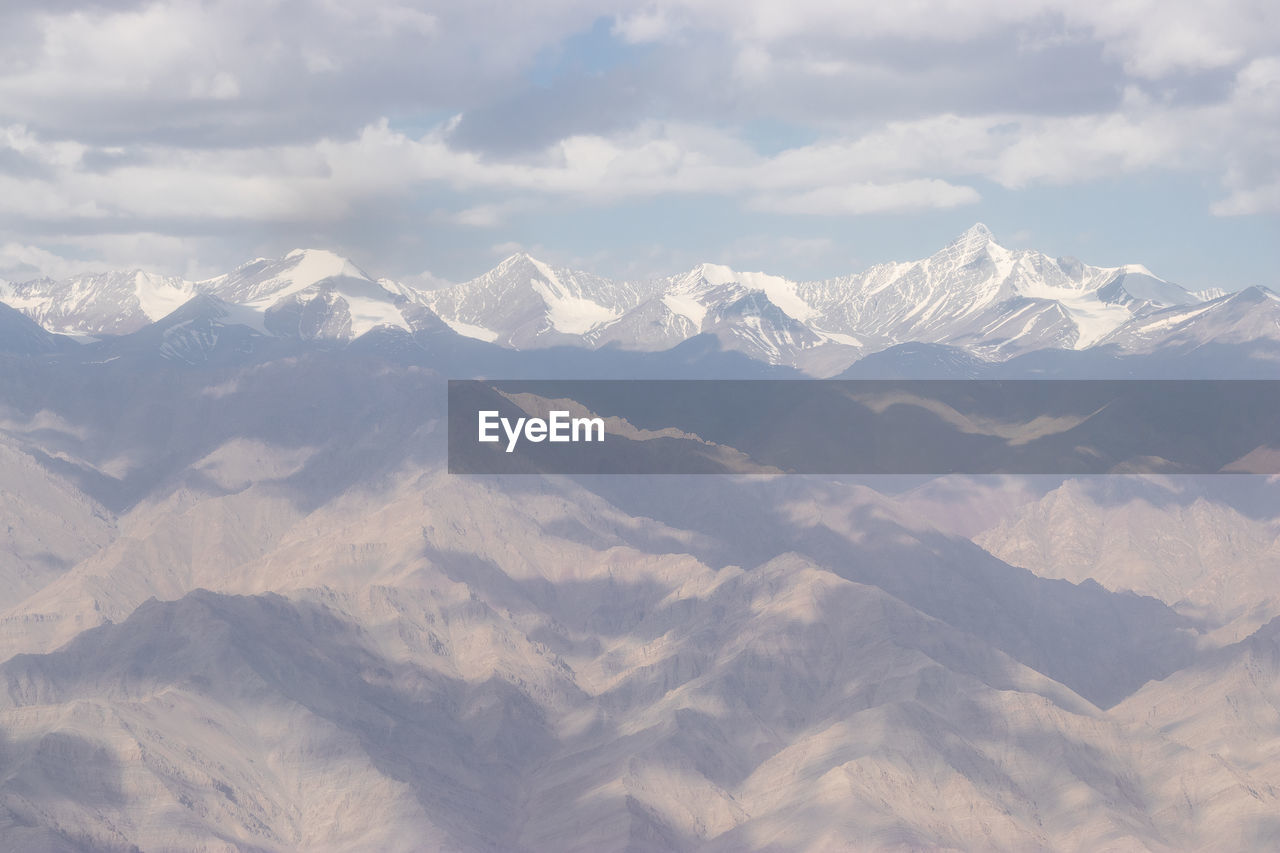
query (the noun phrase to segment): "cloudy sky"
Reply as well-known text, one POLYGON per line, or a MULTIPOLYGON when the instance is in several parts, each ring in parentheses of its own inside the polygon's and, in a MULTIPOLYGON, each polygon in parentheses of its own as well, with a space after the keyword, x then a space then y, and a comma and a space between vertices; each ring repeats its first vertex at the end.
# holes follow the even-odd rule
POLYGON ((927 255, 973 222, 985 221, 1006 246, 1030 246, 1103 264, 1138 262, 1190 286, 1280 285, 1280 10, 1275 0, 1118 0, 876 0, 659 0, 655 2, 418 0, 6 0, 0 7, 0 278, 135 266, 198 277, 303 245, 336 249, 377 275, 461 280, 479 274, 516 249, 613 276, 671 272, 707 260, 805 278, 852 272, 876 262, 927 255))

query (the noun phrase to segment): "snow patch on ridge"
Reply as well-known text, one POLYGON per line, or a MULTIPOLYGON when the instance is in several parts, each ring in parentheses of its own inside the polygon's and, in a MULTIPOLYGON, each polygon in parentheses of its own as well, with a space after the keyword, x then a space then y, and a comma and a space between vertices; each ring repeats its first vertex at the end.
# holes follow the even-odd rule
POLYGON ((822 338, 834 343, 855 347, 863 347, 862 341, 850 335, 827 331, 816 327, 812 327, 812 331, 822 338))
POLYGON ((134 275, 134 295, 142 312, 153 322, 163 318, 179 308, 195 295, 194 286, 189 282, 183 281, 179 284, 173 284, 161 276, 140 271, 134 275))
POLYGON ((697 329, 701 329, 707 312, 707 307, 692 296, 684 293, 669 292, 662 297, 663 303, 672 313, 689 319, 697 329))
POLYGON ((619 313, 586 298, 573 294, 560 280, 556 274, 548 265, 530 257, 529 261, 544 279, 530 278, 530 286, 542 299, 546 306, 548 319, 556 330, 563 333, 577 335, 584 334, 598 326, 619 318, 619 313))
POLYGON ((396 306, 386 299, 379 299, 345 288, 340 288, 335 291, 346 301, 350 315, 352 336, 357 337, 379 326, 388 326, 410 330, 396 306))
POLYGON ((798 294, 796 284, 788 279, 760 272, 737 272, 726 266, 707 263, 701 266, 700 271, 703 278, 710 284, 719 285, 738 283, 750 289, 763 292, 768 299, 790 317, 801 322, 808 322, 819 313, 798 294))
POLYGON ((246 304, 264 308, 269 307, 281 298, 302 291, 325 279, 342 277, 369 281, 369 277, 347 259, 327 250, 310 250, 296 249, 287 254, 284 260, 295 260, 294 264, 278 274, 262 281, 255 288, 255 298, 246 304))
POLYGON ((499 335, 496 331, 480 326, 441 316, 442 321, 455 332, 463 336, 490 343, 496 341, 499 335))
POLYGON ((1071 288, 1062 288, 1037 283, 1021 285, 1019 292, 1028 297, 1055 301, 1059 303, 1072 319, 1078 330, 1078 336, 1073 348, 1078 350, 1090 347, 1132 318, 1132 314, 1123 306, 1104 302, 1096 296, 1096 292, 1084 292, 1071 288))
POLYGON ((1012 252, 1005 248, 993 242, 987 242, 985 248, 988 256, 996 267, 996 274, 993 282, 998 290, 999 285, 1008 280, 1015 266, 1015 260, 1012 252))

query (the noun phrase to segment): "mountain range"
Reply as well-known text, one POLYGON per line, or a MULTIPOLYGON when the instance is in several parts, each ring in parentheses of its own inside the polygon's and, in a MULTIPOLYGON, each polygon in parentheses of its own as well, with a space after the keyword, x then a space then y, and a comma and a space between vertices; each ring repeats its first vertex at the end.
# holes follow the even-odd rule
POLYGON ((1258 476, 1043 477, 457 476, 446 468, 446 378, 487 376, 556 378, 890 376, 1276 376, 1278 298, 1265 288, 1193 294, 1135 267, 1104 269, 1002 248, 978 226, 932 257, 826 282, 798 283, 709 265, 654 282, 614 282, 515 256, 474 281, 430 292, 372 276, 334 253, 301 250, 198 283, 131 272, 0 285, 0 848, 17 850, 448 851, 1248 850, 1280 846, 1280 480, 1258 476))
POLYGON ((451 332, 460 337, 518 351, 566 347, 644 352, 667 351, 698 337, 712 339, 721 351, 740 353, 759 363, 793 368, 812 376, 836 376, 862 359, 903 346, 937 346, 982 369, 1037 352, 1091 352, 1121 357, 1171 349, 1190 350, 1202 345, 1280 341, 1280 296, 1260 286, 1229 294, 1218 291, 1191 292, 1136 265, 1106 268, 999 245, 985 226, 975 225, 934 255, 919 261, 879 265, 859 274, 807 283, 710 264, 666 278, 622 282, 551 266, 525 254, 514 255, 477 279, 429 291, 371 276, 350 261, 324 250, 295 250, 279 260, 258 259, 218 277, 195 283, 136 271, 0 284, 0 300, 52 333, 87 338, 134 333, 167 319, 168 357, 199 358, 216 341, 215 329, 242 326, 241 336, 344 343, 374 330, 451 332))

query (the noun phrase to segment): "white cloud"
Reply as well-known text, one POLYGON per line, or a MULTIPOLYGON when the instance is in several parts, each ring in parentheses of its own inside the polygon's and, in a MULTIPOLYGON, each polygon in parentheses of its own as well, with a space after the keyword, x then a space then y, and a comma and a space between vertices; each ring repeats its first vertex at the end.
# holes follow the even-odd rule
POLYGON ((474 205, 453 213, 445 214, 445 219, 460 225, 479 228, 491 228, 499 226, 507 222, 511 216, 529 208, 531 203, 524 198, 507 201, 474 205))
POLYGON ((1234 216, 1275 213, 1280 213, 1280 181, 1273 181, 1267 184, 1232 190, 1227 197, 1212 204, 1210 209, 1216 216, 1234 216))
POLYGON ((437 276, 429 270, 424 270, 418 273, 404 277, 403 283, 419 290, 435 290, 453 286, 456 282, 437 276))
POLYGON ((389 35, 408 32, 425 37, 433 37, 439 32, 439 21, 436 16, 425 11, 413 8, 406 4, 394 3, 375 8, 374 13, 377 24, 389 35))
POLYGON ((44 248, 15 242, 11 242, 0 245, 0 278, 22 279, 37 275, 44 275, 56 278, 62 278, 94 270, 94 264, 67 258, 44 248))
POLYGON ((1119 111, 1098 115, 1050 117, 1005 114, 971 116, 943 115, 886 123, 858 136, 825 140, 762 157, 729 131, 711 126, 648 121, 635 130, 612 136, 576 135, 522 159, 493 160, 449 146, 444 126, 417 138, 393 130, 386 120, 365 127, 355 139, 230 150, 147 147, 143 161, 103 171, 80 168, 87 148, 74 142, 45 141, 20 126, 5 129, 0 141, 51 168, 51 177, 0 177, 0 211, 48 219, 171 218, 273 222, 340 222, 360 204, 446 188, 460 194, 481 193, 500 198, 466 204, 447 218, 465 226, 492 227, 544 197, 596 204, 668 194, 708 194, 745 199, 754 208, 790 213, 838 215, 953 207, 978 201, 979 193, 963 182, 981 177, 1015 189, 1039 183, 1059 184, 1157 169, 1194 168, 1196 163, 1274 162, 1274 155, 1247 132, 1260 91, 1270 91, 1269 67, 1251 68, 1239 84, 1244 96, 1209 106, 1172 107, 1133 95, 1119 111))
POLYGON ((1021 126, 1020 133, 996 154, 989 176, 1006 187, 1019 188, 1038 182, 1060 184, 1103 177, 1127 175, 1149 169, 1176 166, 1200 141, 1193 136, 1179 135, 1186 131, 1184 114, 1158 111, 1140 118, 1119 114, 1030 121, 1021 126))
POLYGON ((1178 71, 1193 71, 1237 65, 1248 57, 1274 52, 1280 42, 1280 8, 1271 0, 1232 0, 1210 4, 1196 0, 1127 0, 1123 2, 1082 2, 1078 0, 1030 0, 1013 4, 1004 0, 919 0, 915 2, 885 3, 872 0, 833 3, 828 0, 791 0, 785 4, 767 0, 658 0, 626 20, 643 29, 648 39, 681 37, 688 31, 703 30, 728 33, 734 40, 759 52, 794 42, 827 43, 842 41, 865 44, 880 37, 955 43, 1002 35, 1018 39, 1018 30, 1032 30, 1036 42, 1045 43, 1044 31, 1074 29, 1087 34, 1136 75, 1153 79, 1178 71), (663 21, 662 27, 639 22, 663 21))
POLYGON ((908 0, 903 3, 746 0, 558 0, 493 7, 460 0, 287 3, 246 0, 157 0, 109 5, 71 0, 53 10, 32 0, 0 10, 0 212, 13 254, 57 266, 55 257, 30 252, 43 245, 58 257, 136 258, 171 267, 204 244, 189 236, 243 228, 357 234, 369 216, 402 203, 426 214, 439 228, 495 229, 540 206, 609 205, 664 196, 715 196, 758 211, 833 216, 948 208, 978 202, 980 181, 1017 189, 1161 172, 1204 177, 1222 186, 1214 214, 1247 215, 1280 211, 1280 5, 1270 0, 1080 2, 1076 0, 908 0), (592 125, 600 101, 571 103, 529 150, 496 152, 458 142, 458 118, 497 104, 491 136, 509 132, 504 98, 518 100, 535 66, 555 95, 556 76, 590 76, 627 89, 626 113, 592 125), (602 20, 625 47, 617 50, 626 70, 555 64, 567 41, 602 20), (752 144, 750 124, 777 120, 815 141, 765 156, 752 144), (1078 101, 1042 104, 1011 96, 1049 78, 1088 81, 1078 101), (1053 54, 1040 79, 1020 77, 1027 55, 1053 54), (78 242, 41 235, 87 234, 78 242))
POLYGON ((819 215, 859 215, 877 213, 895 213, 925 209, 949 208, 978 202, 981 197, 972 187, 954 185, 938 179, 921 179, 887 184, 857 184, 821 187, 790 195, 776 196, 766 195, 757 197, 749 203, 753 209, 777 213, 819 215))
POLYGON ((69 0, 51 9, 36 0, 13 0, 0 10, 0 115, 49 129, 144 142, 166 133, 186 132, 195 144, 208 144, 210 131, 225 135, 221 144, 241 144, 286 133, 299 137, 316 132, 346 132, 391 109, 432 110, 482 98, 511 86, 541 53, 590 23, 599 13, 590 0, 543 0, 537 4, 509 4, 497 15, 486 4, 389 0, 292 3, 245 0, 153 0, 112 6, 91 0, 69 0), (200 102, 212 102, 213 113, 205 112, 200 102), (334 74, 341 74, 342 85, 334 87, 334 74))
POLYGON ((667 14, 664 10, 651 8, 638 11, 631 14, 617 17, 612 30, 613 34, 632 44, 640 44, 664 40, 669 38, 678 29, 668 18, 667 14))
POLYGON ((764 43, 812 37, 865 39, 887 36, 963 40, 1017 23, 1034 19, 1052 7, 1044 2, 1009 3, 994 0, 882 3, 871 0, 837 3, 826 0, 792 0, 784 4, 770 0, 672 0, 651 5, 649 14, 665 14, 674 19, 687 21, 689 26, 731 32, 736 38, 764 43))
POLYGON ((1230 2, 1206 3, 1195 0, 1132 0, 1122 3, 1072 3, 1062 0, 1058 9, 1065 19, 1086 28, 1133 74, 1148 79, 1156 79, 1172 73, 1234 66, 1254 55, 1274 52, 1280 45, 1280 7, 1270 0, 1234 0, 1230 2))
POLYGON ((239 83, 233 74, 223 71, 219 71, 207 79, 198 78, 193 80, 191 88, 191 97, 196 99, 227 100, 233 100, 239 97, 240 93, 239 83))
POLYGON ((179 274, 190 280, 201 280, 225 271, 200 264, 197 259, 207 247, 204 239, 174 237, 162 234, 142 232, 129 234, 93 235, 57 235, 44 247, 14 241, 0 245, 0 278, 22 280, 41 275, 58 278, 117 269, 161 269, 179 274))

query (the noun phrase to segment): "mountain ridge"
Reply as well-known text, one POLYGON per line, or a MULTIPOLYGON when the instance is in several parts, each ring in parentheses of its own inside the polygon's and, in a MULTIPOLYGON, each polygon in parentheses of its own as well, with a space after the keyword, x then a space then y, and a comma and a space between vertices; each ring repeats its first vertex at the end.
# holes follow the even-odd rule
POLYGON ((1005 249, 980 222, 925 259, 876 265, 862 272, 819 281, 798 281, 706 262, 671 276, 621 281, 548 264, 523 252, 510 255, 487 273, 465 282, 431 290, 371 275, 343 256, 324 249, 295 249, 280 259, 254 259, 225 274, 193 283, 139 272, 98 274, 57 281, 46 279, 0 285, 0 299, 51 332, 90 338, 133 333, 159 322, 197 296, 214 297, 229 306, 223 322, 247 326, 254 334, 295 340, 348 342, 378 328, 411 332, 445 328, 466 339, 518 351, 563 347, 660 352, 708 334, 722 350, 820 377, 837 375, 862 359, 907 343, 950 347, 988 363, 1003 363, 1035 352, 1112 350, 1120 354, 1145 354, 1165 346, 1189 347, 1212 340, 1235 344, 1262 338, 1280 342, 1280 304, 1270 290, 1257 285, 1238 292, 1190 291, 1155 275, 1139 263, 1102 268, 1028 249, 1005 249), (1265 316, 1243 304, 1250 301, 1265 308, 1265 316))

